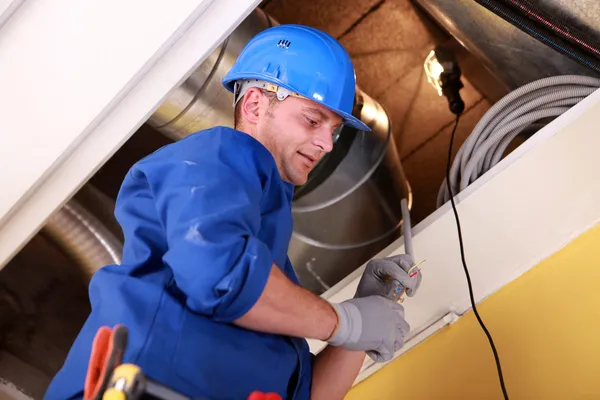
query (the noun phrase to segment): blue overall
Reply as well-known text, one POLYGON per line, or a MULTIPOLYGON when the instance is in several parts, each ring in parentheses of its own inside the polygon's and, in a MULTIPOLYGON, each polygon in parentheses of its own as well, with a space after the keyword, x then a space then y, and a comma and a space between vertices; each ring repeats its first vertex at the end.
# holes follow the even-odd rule
POLYGON ((92 311, 75 341, 62 367, 48 389, 45 399, 81 399, 92 342, 99 327, 123 324, 129 329, 129 342, 123 361, 137 364, 153 379, 187 395, 207 399, 226 399, 245 400, 252 391, 276 392, 285 399, 309 399, 312 356, 304 339, 251 331, 230 324, 255 304, 265 285, 273 262, 294 282, 299 283, 286 254, 293 227, 291 208, 293 185, 282 180, 270 151, 250 136, 229 128, 217 127, 194 134, 160 149, 135 164, 125 178, 117 200, 115 214, 125 235, 122 264, 106 266, 93 275, 89 289, 92 311))

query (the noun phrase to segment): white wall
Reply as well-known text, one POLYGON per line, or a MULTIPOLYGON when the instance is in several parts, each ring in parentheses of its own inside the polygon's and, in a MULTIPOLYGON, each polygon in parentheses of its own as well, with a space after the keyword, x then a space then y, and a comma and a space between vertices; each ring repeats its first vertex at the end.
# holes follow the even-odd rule
POLYGON ((9 20, 9 19, 23 2, 25 0, 0 0, 0 29, 5 22, 9 20))

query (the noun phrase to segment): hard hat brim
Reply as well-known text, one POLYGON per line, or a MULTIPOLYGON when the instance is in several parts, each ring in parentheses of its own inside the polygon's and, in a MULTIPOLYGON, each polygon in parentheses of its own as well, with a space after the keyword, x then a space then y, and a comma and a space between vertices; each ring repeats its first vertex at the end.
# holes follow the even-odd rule
POLYGON ((363 131, 370 132, 371 128, 359 119, 350 114, 346 113, 342 111, 333 109, 324 105, 324 106, 340 116, 343 119, 344 125, 363 131))

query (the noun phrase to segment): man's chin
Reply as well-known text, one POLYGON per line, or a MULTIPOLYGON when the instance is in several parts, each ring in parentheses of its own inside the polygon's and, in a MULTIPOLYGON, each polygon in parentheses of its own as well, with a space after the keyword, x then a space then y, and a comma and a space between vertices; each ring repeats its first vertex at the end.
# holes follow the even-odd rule
POLYGON ((308 180, 308 175, 297 174, 296 176, 290 177, 292 178, 288 181, 296 186, 301 186, 305 184, 308 180))
POLYGON ((304 168, 287 168, 282 170, 281 176, 283 180, 296 186, 300 186, 304 185, 308 180, 308 176, 311 171, 304 168))
POLYGON ((306 178, 302 179, 297 179, 292 182, 295 186, 302 186, 306 183, 308 179, 306 178))

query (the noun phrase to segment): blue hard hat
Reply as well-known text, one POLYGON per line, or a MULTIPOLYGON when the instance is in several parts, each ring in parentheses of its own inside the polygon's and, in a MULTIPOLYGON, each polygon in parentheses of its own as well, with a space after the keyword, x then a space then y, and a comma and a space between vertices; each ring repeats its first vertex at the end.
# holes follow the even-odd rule
POLYGON ((356 84, 355 71, 349 55, 340 43, 328 34, 310 27, 292 24, 271 27, 257 34, 245 46, 234 65, 221 82, 233 94, 236 81, 255 80, 269 82, 288 91, 321 104, 340 116, 346 125, 365 131, 370 131, 369 127, 352 115, 356 84))

